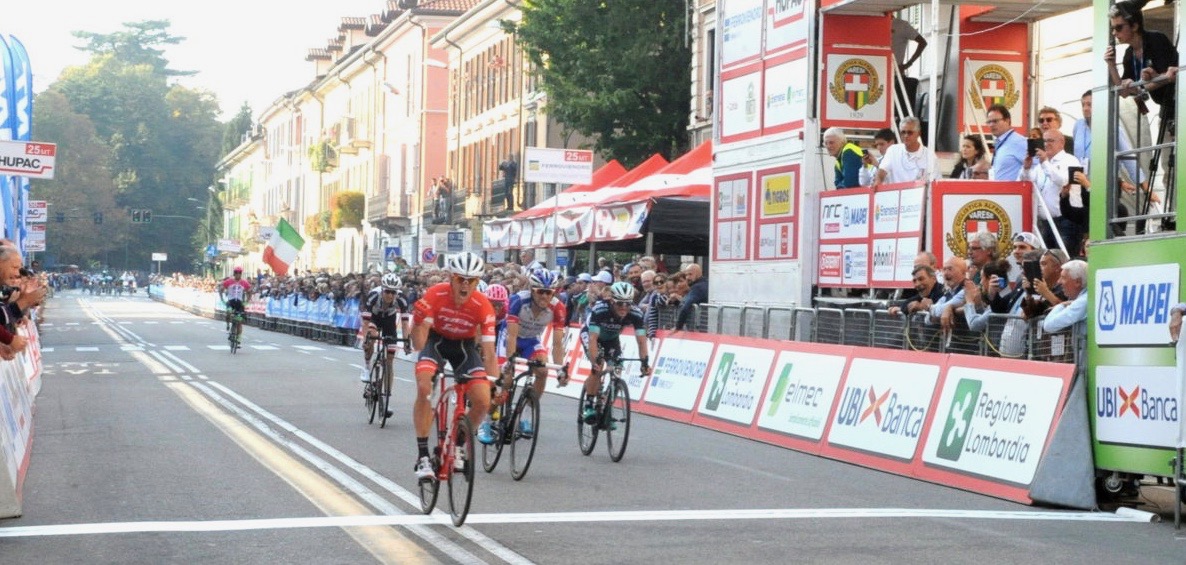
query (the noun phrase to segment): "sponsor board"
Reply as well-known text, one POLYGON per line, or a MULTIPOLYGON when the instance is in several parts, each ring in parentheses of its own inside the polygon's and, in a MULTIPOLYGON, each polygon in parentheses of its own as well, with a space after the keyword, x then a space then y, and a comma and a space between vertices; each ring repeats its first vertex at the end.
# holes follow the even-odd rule
POLYGON ((749 426, 752 422, 773 361, 774 350, 723 344, 717 345, 717 351, 710 369, 710 379, 706 384, 698 410, 699 414, 723 419, 749 426))
POLYGON ((836 394, 847 360, 844 356, 816 354, 790 351, 782 351, 775 364, 771 384, 760 409, 757 424, 760 428, 802 437, 818 441, 823 435, 836 394))
POLYGON ((722 109, 720 130, 722 138, 750 133, 758 131, 760 127, 760 98, 762 73, 754 72, 722 81, 722 109))
POLYGON ((925 194, 925 187, 899 189, 900 197, 898 212, 898 231, 903 232, 922 232, 923 202, 925 194))
POLYGON ((819 226, 821 241, 844 239, 868 238, 870 234, 870 202, 869 193, 834 196, 830 194, 821 195, 819 226))
POLYGON ((842 283, 846 286, 866 286, 869 281, 869 243, 860 243, 858 244, 848 244, 843 246, 842 259, 842 283))
POLYGON ((818 283, 835 285, 842 283, 843 265, 843 251, 842 246, 836 245, 819 245, 818 270, 818 283))
POLYGON ((47 206, 47 201, 29 200, 27 204, 25 215, 25 220, 27 224, 36 223, 43 223, 47 222, 48 211, 47 206))
POLYGON ((589 184, 592 179, 593 157, 592 151, 587 150, 560 149, 536 147, 526 147, 525 152, 525 158, 527 165, 523 172, 523 180, 527 182, 535 182, 569 184, 589 184))
POLYGON ((871 277, 873 281, 892 281, 896 272, 896 264, 899 245, 897 239, 874 239, 872 242, 872 272, 871 277))
POLYGON ((901 191, 889 190, 874 193, 872 234, 891 234, 899 231, 900 201, 901 191))
POLYGON ((1061 395, 1063 380, 1059 378, 954 366, 949 368, 936 409, 935 418, 927 438, 923 459, 924 463, 1022 485, 1030 485, 1042 455, 1061 395))
POLYGON ((827 440, 829 444, 838 445, 908 461, 914 456, 927 415, 941 367, 936 365, 861 358, 855 358, 850 366, 831 425, 827 440))
POLYGON ((663 339, 662 347, 655 361, 645 394, 645 402, 688 411, 694 410, 696 404, 696 399, 708 370, 709 363, 714 349, 711 342, 673 338, 663 339))
POLYGON ((55 170, 56 144, 24 141, 16 141, 0 140, 0 175, 13 175, 41 179, 53 179, 55 170))
POLYGON ((1095 401, 1092 413, 1096 438, 1099 443, 1161 448, 1171 448, 1177 445, 1180 421, 1180 411, 1177 380, 1174 367, 1148 366, 1097 366, 1095 374, 1095 401))
POLYGON ((1102 345, 1164 345, 1169 343, 1168 325, 1170 310, 1178 301, 1180 280, 1180 266, 1175 263, 1105 269, 1097 269, 1095 278, 1096 314, 1095 319, 1097 344, 1102 345))

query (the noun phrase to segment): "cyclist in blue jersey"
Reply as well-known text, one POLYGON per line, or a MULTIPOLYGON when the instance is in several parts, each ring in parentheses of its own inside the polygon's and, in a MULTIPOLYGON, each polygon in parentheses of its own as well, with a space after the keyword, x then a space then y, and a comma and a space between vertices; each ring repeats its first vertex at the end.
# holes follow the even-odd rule
MULTIPOLYGON (((518 356, 525 359, 543 361, 547 359, 549 348, 542 341, 546 328, 552 325, 553 331, 551 351, 554 364, 560 364, 563 359, 563 338, 566 315, 565 304, 555 296, 556 275, 544 269, 537 269, 528 275, 530 289, 515 293, 510 299, 510 306, 507 313, 505 339, 506 355, 502 378, 502 390, 510 390, 513 377, 513 359, 518 356)), ((537 400, 541 400, 546 385, 547 367, 538 367, 534 369, 535 377, 533 385, 537 400)), ((478 430, 478 440, 489 445, 495 441, 491 422, 488 418, 478 430)), ((531 434, 530 422, 522 421, 520 432, 531 434)), ((563 370, 558 378, 563 379, 562 385, 567 383, 567 373, 563 370)))
POLYGON ((585 381, 586 401, 583 413, 586 422, 591 424, 597 419, 597 412, 592 403, 600 388, 600 378, 605 359, 615 359, 621 356, 621 347, 619 337, 625 327, 632 326, 637 340, 642 376, 648 375, 650 371, 647 347, 646 328, 641 310, 633 302, 635 289, 630 283, 622 281, 613 284, 610 288, 610 300, 598 302, 594 305, 581 331, 581 340, 592 366, 589 378, 585 381))

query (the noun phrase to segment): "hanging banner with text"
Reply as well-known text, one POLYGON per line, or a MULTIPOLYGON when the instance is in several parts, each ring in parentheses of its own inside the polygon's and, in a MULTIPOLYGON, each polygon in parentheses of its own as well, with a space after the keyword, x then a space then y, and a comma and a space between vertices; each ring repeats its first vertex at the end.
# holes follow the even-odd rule
POLYGON ((525 154, 527 166, 523 172, 523 178, 525 182, 555 183, 563 184, 588 184, 592 182, 593 160, 593 152, 589 150, 558 149, 534 147, 526 147, 525 154))

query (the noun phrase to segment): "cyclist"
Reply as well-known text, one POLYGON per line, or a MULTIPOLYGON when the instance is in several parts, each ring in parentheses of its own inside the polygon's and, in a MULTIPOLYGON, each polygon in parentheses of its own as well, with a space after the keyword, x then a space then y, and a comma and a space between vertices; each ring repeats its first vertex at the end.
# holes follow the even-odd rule
POLYGON ((471 252, 462 252, 449 260, 448 269, 451 273, 450 281, 429 287, 414 307, 412 338, 414 348, 420 352, 416 368, 417 393, 413 409, 413 421, 416 433, 418 454, 415 473, 419 479, 432 478, 434 473, 428 451, 428 436, 433 418, 431 402, 432 378, 441 364, 447 360, 452 368, 455 381, 461 383, 476 378, 477 385, 469 390, 470 409, 467 416, 475 429, 489 409, 491 395, 487 376, 499 374, 495 352, 495 313, 490 301, 475 289, 484 271, 484 260, 471 252))
MULTIPOLYGON (((224 301, 230 314, 226 317, 228 331, 235 314, 241 318, 245 315, 244 303, 251 291, 251 283, 242 278, 243 269, 240 265, 233 268, 233 276, 225 279, 219 286, 219 295, 224 301)), ((242 331, 242 324, 239 324, 236 333, 236 340, 240 339, 242 331)))
POLYGON ((506 361, 506 342, 507 312, 508 292, 505 286, 498 284, 491 284, 483 292, 491 303, 495 313, 496 326, 495 324, 496 336, 495 352, 500 366, 506 361))
MULTIPOLYGON (((382 276, 379 286, 370 291, 364 301, 361 314, 362 332, 365 337, 363 347, 365 361, 360 376, 360 381, 369 382, 373 339, 382 336, 384 344, 403 335, 408 335, 408 327, 401 315, 408 312, 408 305, 401 292, 402 282, 399 276, 393 273, 389 273, 382 276), (397 334, 397 327, 401 330, 397 334)), ((390 373, 393 359, 388 356, 386 370, 390 373)))
MULTIPOLYGON (((513 377, 513 361, 516 356, 542 361, 547 359, 549 348, 542 343, 543 334, 549 325, 553 326, 552 355, 554 364, 560 364, 563 359, 563 339, 566 316, 565 306, 555 295, 556 275, 542 268, 531 272, 528 277, 529 289, 517 293, 511 297, 507 318, 506 341, 508 354, 502 376, 502 388, 509 391, 513 377)), ((547 368, 538 367, 534 369, 535 377, 533 385, 537 400, 541 400, 546 384, 547 368)), ((478 440, 485 444, 494 443, 495 439, 491 422, 488 418, 479 429, 478 440)), ((529 434, 534 431, 524 426, 530 426, 530 422, 524 421, 520 423, 522 433, 529 434)), ((566 371, 559 376, 567 381, 566 371)))
POLYGON ((596 421, 597 413, 592 403, 600 388, 600 378, 605 359, 618 359, 621 354, 619 335, 624 327, 632 326, 635 332, 641 364, 641 373, 644 377, 650 372, 647 348, 646 328, 641 310, 633 303, 635 290, 631 282, 619 281, 610 287, 609 300, 595 303, 581 331, 581 340, 588 358, 592 365, 589 378, 585 381, 586 403, 583 410, 583 416, 586 423, 591 424, 596 421))

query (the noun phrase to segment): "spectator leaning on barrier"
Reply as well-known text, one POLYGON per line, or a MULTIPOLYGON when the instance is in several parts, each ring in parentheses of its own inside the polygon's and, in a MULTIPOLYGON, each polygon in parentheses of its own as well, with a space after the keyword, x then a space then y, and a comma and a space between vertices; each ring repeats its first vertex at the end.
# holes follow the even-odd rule
POLYGON ((969 261, 971 265, 970 268, 975 267, 975 272, 972 278, 974 283, 979 284, 981 279, 980 270, 986 265, 997 260, 998 256, 998 240, 996 235, 990 232, 985 231, 981 231, 972 235, 969 241, 968 248, 969 261))
POLYGON ((844 131, 837 127, 830 127, 823 134, 823 145, 829 156, 835 158, 834 171, 834 189, 855 188, 860 186, 860 172, 864 155, 864 151, 857 145, 848 141, 844 131))
POLYGON ((896 183, 923 180, 931 180, 937 176, 937 159, 934 152, 921 143, 921 121, 914 117, 908 117, 902 120, 901 132, 903 143, 890 146, 880 162, 873 184, 874 188, 884 183, 896 183))
POLYGON ((1072 260, 1062 265, 1060 281, 1068 300, 1057 305, 1048 312, 1042 324, 1043 330, 1047 332, 1058 332, 1069 328, 1086 320, 1088 301, 1088 293, 1085 287, 1086 283, 1087 263, 1081 260, 1072 260))
POLYGON ((690 263, 682 269, 689 282, 689 290, 681 304, 677 316, 675 330, 696 329, 694 320, 690 320, 694 305, 706 303, 708 299, 708 280, 703 274, 700 264, 690 263), (687 327, 689 323, 693 324, 691 328, 687 327))
POLYGON ((931 306, 929 312, 932 324, 937 319, 944 329, 950 329, 953 323, 955 311, 965 303, 965 284, 973 284, 966 279, 967 263, 963 258, 953 256, 947 259, 943 269, 945 284, 943 296, 931 306))
POLYGON ((912 272, 912 278, 915 292, 901 301, 898 305, 891 306, 886 311, 891 315, 903 314, 910 316, 917 312, 925 312, 936 302, 942 298, 944 289, 936 277, 936 272, 933 267, 924 264, 922 265, 916 264, 912 272))

